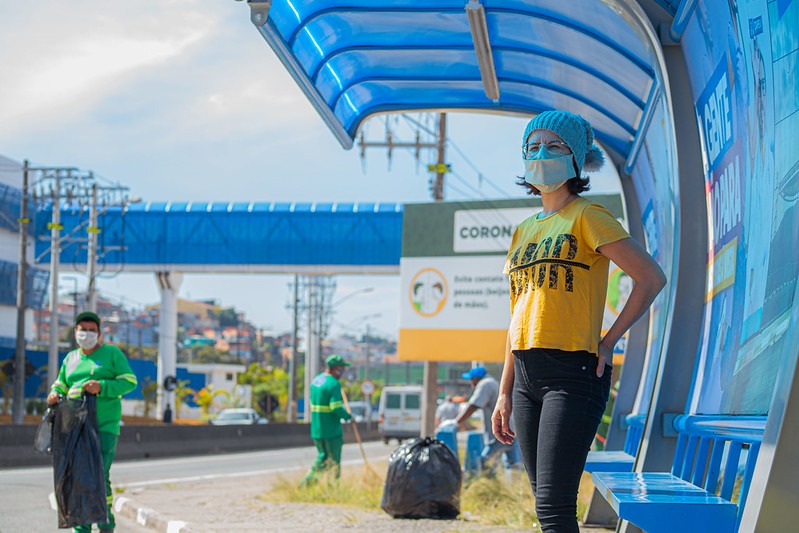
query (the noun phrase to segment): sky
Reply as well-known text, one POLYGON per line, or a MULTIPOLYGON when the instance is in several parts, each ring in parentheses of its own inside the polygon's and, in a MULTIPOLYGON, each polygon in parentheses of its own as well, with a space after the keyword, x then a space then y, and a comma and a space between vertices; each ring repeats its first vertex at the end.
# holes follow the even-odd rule
MULTIPOLYGON (((5 2, 0 5, 0 154, 17 161, 27 159, 35 166, 73 166, 129 187, 131 196, 147 201, 431 202, 426 165, 436 157, 432 150, 416 162, 411 152, 396 150, 389 165, 385 150, 370 149, 362 161, 358 147, 344 151, 250 21, 248 5, 232 0, 141 0, 130 2, 44 0, 40 2, 5 2)), ((523 198, 525 193, 513 181, 524 172, 520 156, 521 135, 528 118, 457 113, 448 115, 447 159, 455 171, 446 177, 445 198, 452 200, 523 198)), ((259 327, 278 333, 291 330, 290 287, 293 275, 185 275, 180 294, 183 298, 214 299, 223 306, 235 306, 259 327)), ((396 338, 399 324, 399 276, 338 276, 332 333, 372 331, 396 338)), ((105 295, 139 307, 159 301, 154 275, 124 273, 97 283, 105 295)), ((406 118, 375 117, 363 126, 366 140, 383 141, 388 121, 397 140, 412 141, 415 131, 406 118)), ((592 177, 592 192, 618 192, 618 181, 612 175, 592 177)), ((79 274, 61 282, 63 291, 85 286, 85 276, 79 274)), ((434 115, 415 115, 410 118, 433 124, 434 115)))

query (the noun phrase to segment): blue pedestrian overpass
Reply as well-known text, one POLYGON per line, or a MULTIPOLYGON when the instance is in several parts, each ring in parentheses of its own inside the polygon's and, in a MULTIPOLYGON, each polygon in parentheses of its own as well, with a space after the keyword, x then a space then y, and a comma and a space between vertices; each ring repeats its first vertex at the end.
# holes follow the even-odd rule
MULTIPOLYGON (((165 203, 133 203, 126 208, 112 207, 101 211, 98 217, 102 230, 98 236, 99 262, 102 269, 112 272, 251 273, 365 274, 398 274, 400 260, 403 206, 395 203, 280 203, 256 202, 208 203, 169 202, 165 203)), ((85 266, 87 259, 86 245, 81 245, 90 219, 87 207, 67 207, 61 209, 61 220, 66 238, 59 259, 67 267, 71 264, 85 266)), ((34 216, 33 233, 37 235, 36 256, 39 263, 49 263, 49 223, 52 212, 46 207, 34 216)))

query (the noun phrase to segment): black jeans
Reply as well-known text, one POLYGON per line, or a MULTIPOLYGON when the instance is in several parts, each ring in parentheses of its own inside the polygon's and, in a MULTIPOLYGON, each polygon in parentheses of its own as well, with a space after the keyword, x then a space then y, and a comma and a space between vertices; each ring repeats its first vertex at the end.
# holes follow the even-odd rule
POLYGON ((535 498, 537 518, 544 533, 578 533, 577 515, 577 495, 581 476, 589 450, 602 417, 609 394, 611 379, 611 366, 607 366, 601 379, 596 376, 598 357, 588 352, 568 352, 551 349, 533 349, 514 352, 514 366, 515 374, 512 412, 522 456, 535 498))

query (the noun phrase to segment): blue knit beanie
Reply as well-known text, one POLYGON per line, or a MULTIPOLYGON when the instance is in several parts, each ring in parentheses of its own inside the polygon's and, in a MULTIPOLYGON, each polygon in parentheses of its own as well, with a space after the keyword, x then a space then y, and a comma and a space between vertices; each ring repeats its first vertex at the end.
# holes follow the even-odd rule
POLYGON ((558 135, 571 149, 578 167, 578 176, 584 171, 592 172, 600 169, 604 162, 604 156, 600 149, 594 144, 594 132, 589 122, 579 115, 559 110, 544 111, 530 121, 525 129, 522 142, 523 146, 527 144, 529 136, 534 130, 543 129, 548 130, 558 135))

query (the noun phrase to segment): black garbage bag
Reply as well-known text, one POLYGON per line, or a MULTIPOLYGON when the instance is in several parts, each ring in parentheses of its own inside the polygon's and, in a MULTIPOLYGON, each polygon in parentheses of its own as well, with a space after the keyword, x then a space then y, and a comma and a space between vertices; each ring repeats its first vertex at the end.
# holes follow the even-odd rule
POLYGON ((459 498, 462 480, 462 474, 460 464, 451 449, 441 441, 429 437, 414 439, 398 447, 391 455, 381 503, 381 508, 394 518, 421 518, 452 519, 457 517, 460 512, 460 502, 459 498))
POLYGON ((35 432, 33 447, 35 451, 51 455, 52 453, 52 434, 56 408, 52 406, 47 408, 45 413, 35 432))
POLYGON ((96 396, 86 395, 79 400, 64 400, 57 407, 54 420, 52 441, 55 493, 58 510, 58 528, 66 528, 95 523, 103 524, 108 521, 104 474, 100 441, 96 415, 96 396))

